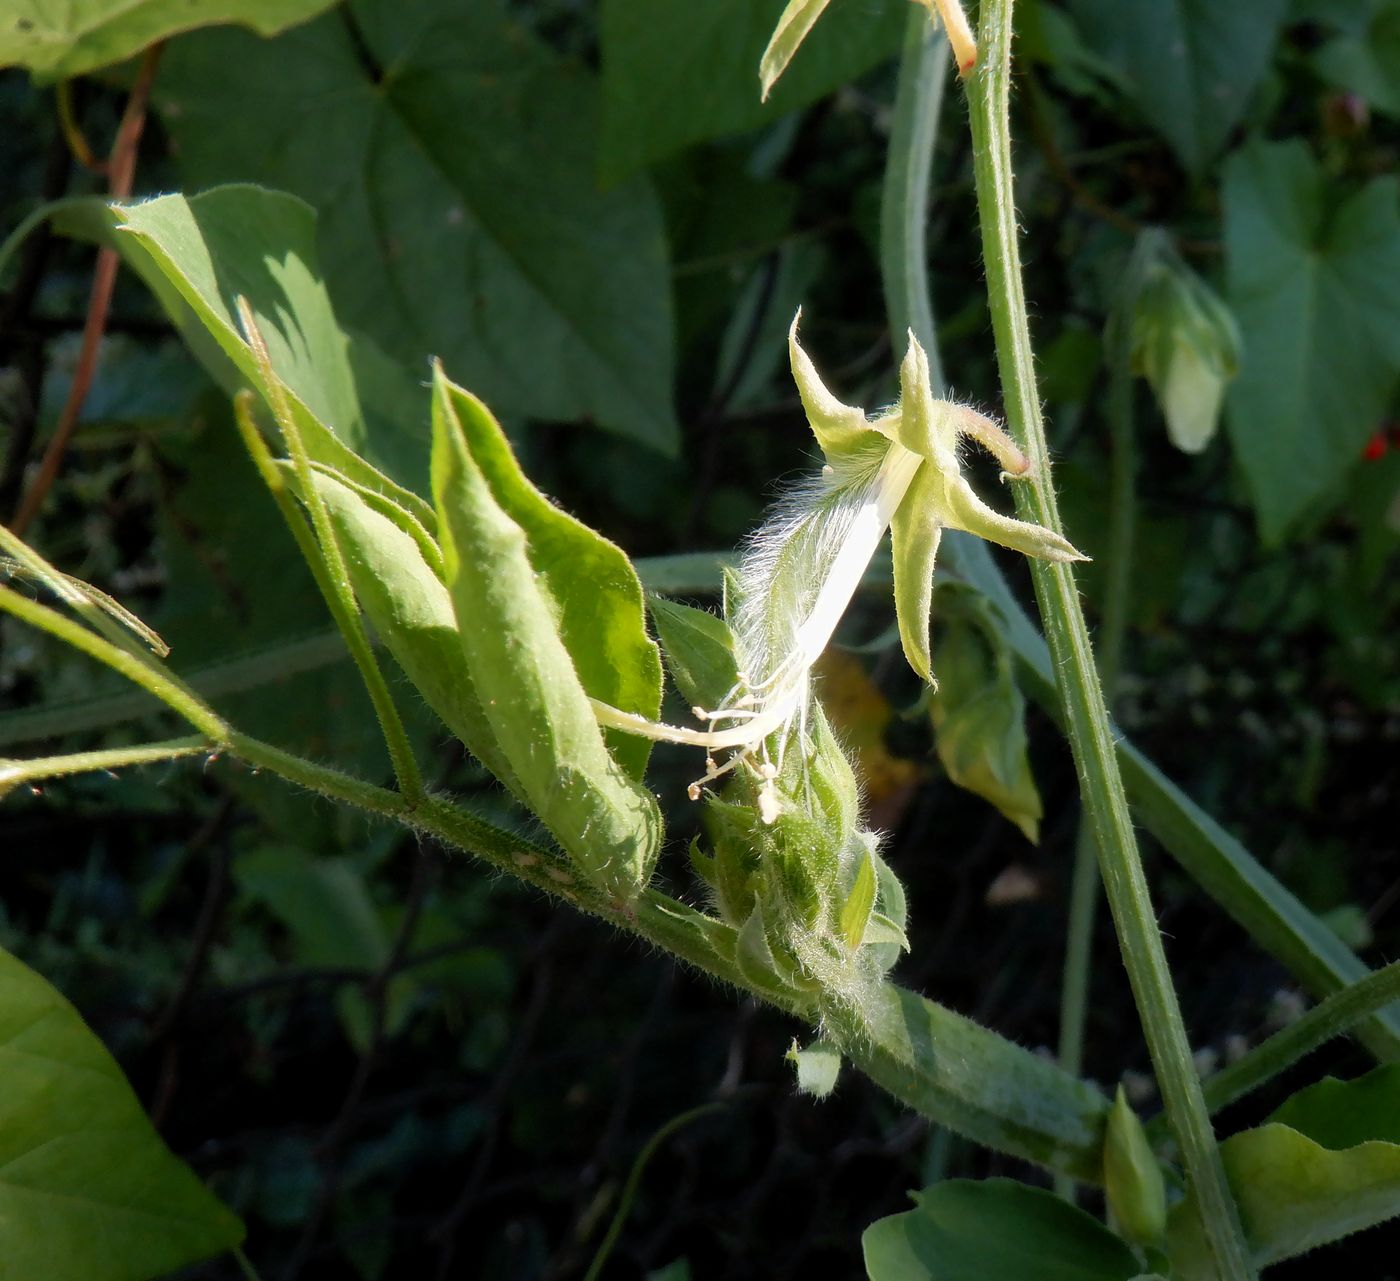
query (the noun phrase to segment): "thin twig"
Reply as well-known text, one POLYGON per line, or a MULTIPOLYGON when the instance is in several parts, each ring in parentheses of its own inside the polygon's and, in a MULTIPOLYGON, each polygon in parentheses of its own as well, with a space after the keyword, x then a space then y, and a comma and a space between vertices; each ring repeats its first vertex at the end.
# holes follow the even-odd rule
MULTIPOLYGON (((57 424, 33 480, 25 492, 10 527, 21 537, 42 505, 59 472, 93 378, 112 297, 119 260, 116 250, 104 246, 98 253, 81 346, 70 389, 57 424)), ((140 139, 144 128, 150 92, 164 43, 158 42, 147 49, 129 96, 107 164, 110 196, 117 201, 130 196, 140 139)))

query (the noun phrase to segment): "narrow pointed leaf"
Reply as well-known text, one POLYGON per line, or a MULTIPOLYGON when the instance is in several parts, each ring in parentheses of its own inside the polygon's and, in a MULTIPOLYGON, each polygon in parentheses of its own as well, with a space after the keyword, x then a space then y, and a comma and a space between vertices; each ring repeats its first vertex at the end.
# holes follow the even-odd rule
POLYGON ((854 882, 841 909, 839 922, 841 934, 849 948, 857 948, 867 939, 868 927, 876 899, 877 881, 873 861, 869 853, 863 853, 854 882))
POLYGON ((784 71, 802 43, 828 5, 829 0, 790 0, 782 13, 760 60, 759 69, 762 99, 766 100, 772 88, 784 71))
POLYGON ((893 582, 898 630, 904 653, 911 667, 927 684, 935 683, 930 645, 930 623, 933 601, 933 574, 942 531, 938 521, 936 504, 938 479, 927 464, 922 464, 892 522, 893 582))

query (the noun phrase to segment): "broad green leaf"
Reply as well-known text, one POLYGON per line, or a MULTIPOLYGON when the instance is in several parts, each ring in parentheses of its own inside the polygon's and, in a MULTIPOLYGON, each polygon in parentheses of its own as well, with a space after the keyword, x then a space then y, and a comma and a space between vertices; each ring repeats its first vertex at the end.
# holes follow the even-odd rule
MULTIPOLYGON (((531 484, 521 470, 497 421, 477 398, 451 386, 452 400, 469 455, 504 516, 522 529, 537 589, 547 604, 586 696, 648 719, 656 719, 660 710, 662 676, 659 649, 646 633, 642 588, 629 560, 618 547, 554 505, 531 484)), ((643 776, 651 745, 646 738, 609 733, 606 739, 615 759, 637 780, 643 776)))
MULTIPOLYGON (((295 944, 297 963, 308 966, 360 968, 371 974, 387 961, 392 947, 383 919, 373 902, 362 872, 343 858, 314 857, 294 847, 264 847, 235 860, 233 877, 245 895, 264 904, 290 933, 295 944)), ((348 986, 337 996, 337 1009, 351 1042, 363 1053, 373 1036, 373 1013, 363 992, 348 986)), ((401 1027, 411 995, 411 981, 400 975, 389 987, 386 1031, 391 1035, 401 1027)))
POLYGON ((1143 116, 1172 146, 1188 169, 1198 174, 1219 151, 1242 116, 1253 91, 1267 69, 1277 34, 1286 14, 1287 0, 1165 0, 1135 5, 1116 0, 1071 0, 1070 8, 1086 40, 1119 74, 1121 81, 1129 87, 1143 116))
POLYGON ((829 1096, 835 1088, 841 1067, 841 1056, 838 1048, 825 1040, 818 1039, 805 1048, 800 1048, 795 1040, 784 1058, 794 1066, 799 1091, 818 1099, 823 1099, 829 1096))
POLYGON ((1369 21, 1363 18, 1360 30, 1339 33, 1315 54, 1315 63, 1326 79, 1340 87, 1360 95, 1375 109, 1393 117, 1400 116, 1400 0, 1380 0, 1370 6, 1369 21))
POLYGON ((1029 764, 1025 726, 1025 700, 1013 677, 1009 652, 993 622, 973 623, 972 615, 988 620, 992 612, 968 602, 968 610, 952 610, 941 627, 932 653, 941 684, 930 696, 929 706, 938 757, 952 782, 988 800, 1032 842, 1037 842, 1043 807, 1029 764))
POLYGON ((1224 185, 1228 293, 1244 339, 1241 370, 1229 393, 1227 427, 1266 540, 1277 543, 1300 517, 1333 495, 1385 411, 1400 364, 1400 185, 1394 177, 1379 178, 1346 198, 1330 188, 1320 166, 1301 142, 1253 145, 1227 162, 1224 185))
POLYGON ((949 1180, 914 1195, 918 1208, 871 1223, 861 1238, 869 1281, 1079 1281, 1130 1281, 1142 1272, 1130 1248, 1094 1218, 1050 1192, 998 1177, 984 1180, 949 1180))
POLYGON ((697 141, 758 128, 837 89, 898 50, 907 14, 908 0, 835 0, 765 103, 759 97, 759 66, 765 47, 785 8, 784 0, 710 0, 698 5, 687 0, 604 0, 602 12, 603 124, 600 163, 605 179, 613 181, 697 141))
MULTIPOLYGON (((530 804, 589 882, 628 902, 647 884, 659 847, 662 824, 655 800, 610 754, 562 632, 563 621, 532 557, 533 540, 509 513, 491 481, 500 477, 489 441, 500 432, 482 403, 447 381, 438 368, 434 382, 432 478, 449 589, 472 676, 489 723, 530 804)), ((594 636, 592 658, 606 655, 603 636, 594 636)), ((580 655, 589 638, 574 636, 580 655)), ((569 570, 551 557, 550 569, 569 570)), ((640 623, 640 592, 637 588, 637 627, 640 623)))
POLYGON ((0 1275, 20 1281, 146 1281, 231 1248, 243 1240, 243 1227, 165 1146, 115 1062, 74 1009, 48 982, 10 955, 0 952, 0 1275))
MULTIPOLYGON (((1340 1150, 1330 1149, 1284 1124, 1271 1123, 1232 1136, 1221 1144, 1221 1154, 1255 1264, 1262 1267, 1312 1250, 1400 1214, 1400 1144, 1373 1140, 1340 1150)), ((1194 1203, 1189 1197, 1171 1213, 1167 1243, 1174 1281, 1208 1281, 1216 1275, 1209 1260, 1194 1203)))
POLYGON ((1383 1064, 1358 1079, 1346 1081, 1327 1078, 1295 1094, 1269 1117, 1270 1122, 1286 1125, 1326 1148, 1338 1150, 1377 1140, 1400 1146, 1400 1064, 1383 1064))
POLYGON ((235 22, 268 37, 325 10, 335 0, 74 0, 58 5, 40 0, 9 0, 0 19, 0 67, 15 65, 26 67, 41 81, 69 78, 128 58, 159 40, 204 25, 235 22))
POLYGON ((759 72, 762 98, 766 100, 773 86, 791 61, 796 52, 826 8, 830 0, 790 0, 780 17, 760 60, 759 72))
MULTIPOLYGON (((521 786, 495 738, 475 687, 450 597, 440 572, 425 556, 422 542, 406 524, 403 513, 375 508, 370 498, 329 473, 317 472, 316 483, 326 505, 360 605, 376 631, 421 696, 458 739, 509 788, 523 798, 521 786)), ((433 545, 439 562, 442 553, 433 545)))
POLYGON ((318 248, 338 314, 415 373, 433 353, 501 412, 555 420, 587 419, 665 452, 674 452, 678 434, 671 402, 672 323, 667 253, 658 201, 644 179, 601 191, 594 176, 596 89, 587 69, 557 56, 506 18, 496 0, 358 0, 269 44, 234 30, 201 31, 169 48, 154 93, 189 188, 249 178, 294 192, 319 210, 318 248))
POLYGON ((733 634, 724 620, 708 611, 653 595, 647 599, 669 671, 682 697, 693 706, 717 708, 738 682, 733 634))
POLYGON ((427 420, 421 409, 421 388, 385 367, 385 358, 364 339, 348 336, 340 326, 321 278, 316 251, 316 218, 312 209, 296 197, 250 185, 220 187, 190 198, 178 194, 110 207, 97 200, 63 207, 53 222, 61 233, 111 244, 154 293, 197 358, 228 392, 244 386, 261 389, 261 377, 235 317, 234 298, 246 296, 313 459, 335 466, 364 485, 386 493, 430 523, 431 508, 371 465, 391 469, 416 488, 426 489, 427 420))

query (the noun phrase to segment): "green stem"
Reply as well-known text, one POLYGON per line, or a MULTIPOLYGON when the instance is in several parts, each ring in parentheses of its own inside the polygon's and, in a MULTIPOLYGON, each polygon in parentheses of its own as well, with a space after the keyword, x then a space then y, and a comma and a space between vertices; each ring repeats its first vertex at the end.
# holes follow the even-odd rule
POLYGON ((400 716, 368 640, 326 505, 316 485, 307 449, 246 298, 238 298, 237 307, 245 336, 258 364, 268 402, 284 438, 300 485, 302 500, 312 520, 313 540, 252 417, 251 395, 239 394, 234 401, 235 419, 247 449, 293 535, 357 667, 370 698, 386 744, 400 790, 414 802, 424 795, 422 776, 400 716))
MULTIPOLYGON (((1139 855, 1116 757, 1112 733, 1071 566, 1034 560, 1032 567, 1035 589, 1055 665, 1083 800, 1099 854, 1101 871, 1125 963, 1170 1122, 1176 1134, 1200 1212, 1207 1244, 1222 1278, 1235 1281, 1254 1275, 1192 1058, 1139 855)), ((968 81, 977 196, 993 326, 1009 427, 1032 463, 1033 480, 1016 486, 1018 515, 1060 533, 1061 526, 1049 473, 1049 452, 1041 416, 1020 268, 1011 161, 1009 109, 1012 0, 983 0, 979 65, 968 81)))
POLYGON ((18 760, 0 760, 0 798, 17 785, 82 773, 107 770, 168 760, 209 750, 209 742, 201 736, 188 736, 180 738, 136 746, 88 751, 49 757, 18 760))
POLYGON ((920 1113, 981 1143, 1091 1182, 1100 1178, 1100 1154, 1108 1101, 1090 1086, 1067 1076, 1055 1065, 951 1011, 892 984, 883 983, 861 1012, 820 1010, 811 994, 778 992, 749 980, 737 962, 736 929, 649 888, 627 908, 582 880, 559 853, 499 829, 431 793, 414 807, 401 795, 300 758, 259 740, 235 733, 230 749, 243 760, 334 800, 395 820, 483 859, 492 866, 648 942, 729 985, 814 1025, 825 1018, 840 1025, 843 1050, 858 1068, 920 1113))
MULTIPOLYGON (((427 795, 415 803, 399 791, 381 788, 233 730, 175 680, 56 611, 0 586, 0 608, 120 671, 191 722, 205 737, 196 747, 230 751, 245 762, 326 797, 397 822, 482 858, 494 867, 650 943, 718 979, 810 1023, 820 1022, 823 1012, 810 994, 778 991, 748 979, 738 963, 737 930, 650 888, 628 907, 580 880, 566 859, 557 852, 501 830, 439 796, 427 795)), ((847 1019, 847 1055, 871 1077, 926 1116, 997 1149, 1091 1181, 1096 1177, 1107 1101, 1092 1088, 1063 1074, 1056 1066, 964 1018, 890 984, 883 984, 860 1019, 847 1019)))
MULTIPOLYGON (((234 657, 217 660, 187 671, 183 681, 192 692, 206 700, 255 688, 345 660, 347 655, 343 638, 337 630, 331 629, 284 640, 234 657)), ((148 715, 161 705, 142 689, 123 689, 114 693, 72 700, 56 700, 0 716, 0 748, 26 741, 57 738, 63 735, 100 729, 148 715)))
POLYGON ((1366 1016, 1400 999, 1400 960, 1371 974, 1328 998, 1206 1081, 1203 1090, 1210 1112, 1215 1113, 1259 1087, 1326 1042, 1349 1031, 1366 1016))
POLYGON ((184 718, 214 746, 226 744, 231 732, 225 722, 172 675, 144 657, 125 649, 98 635, 53 609, 0 584, 0 609, 76 648, 112 668, 138 685, 184 718))
MULTIPOLYGON (((1112 705, 1120 675, 1129 608, 1136 518, 1135 455, 1132 378, 1127 348, 1121 336, 1126 333, 1126 323, 1116 323, 1109 354, 1110 380, 1106 407, 1111 435, 1109 516, 1103 610, 1098 649, 1099 670, 1106 705, 1112 705)), ((1077 835, 1068 911, 1066 956, 1062 981, 1060 1030, 1058 1055, 1061 1066, 1076 1077, 1083 1072, 1084 1037, 1089 999, 1093 943, 1100 884, 1097 853, 1090 825, 1081 819, 1077 835)), ((1060 1180, 1056 1191, 1072 1199, 1073 1187, 1060 1180)))
POLYGON ((932 163, 950 57, 946 38, 924 9, 915 4, 908 14, 882 193, 881 222, 881 269, 890 331, 898 347, 904 333, 911 330, 927 353, 934 394, 940 394, 943 378, 928 282, 927 231, 932 163))
POLYGON ((635 1199, 642 1175, 651 1159, 662 1144, 675 1133, 697 1119, 721 1109, 724 1105, 718 1102, 712 1102, 689 1110, 669 1120, 654 1133, 639 1153, 632 1166, 620 1196, 616 1211, 582 1281, 596 1281, 611 1254, 635 1199))

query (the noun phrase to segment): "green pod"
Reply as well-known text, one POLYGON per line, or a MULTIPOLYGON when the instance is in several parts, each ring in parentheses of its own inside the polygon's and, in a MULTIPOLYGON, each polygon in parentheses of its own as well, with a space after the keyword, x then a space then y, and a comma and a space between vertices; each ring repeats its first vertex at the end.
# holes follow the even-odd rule
MULTIPOLYGON (((482 402, 446 380, 439 367, 434 375, 432 479, 447 581, 467 664, 495 740, 514 772, 528 804, 550 830, 586 880, 625 903, 635 897, 649 880, 660 845, 662 822, 654 797, 611 752, 597 723, 576 662, 596 671, 619 657, 610 653, 608 632, 588 634, 576 628, 566 647, 559 591, 552 591, 543 564, 562 579, 569 567, 559 558, 569 547, 533 547, 525 530, 498 498, 505 461, 492 449, 504 439, 482 402)), ((576 581, 571 596, 585 613, 598 605, 598 592, 586 593, 576 581)), ((637 588, 637 624, 640 628, 640 592, 637 588)), ((586 567, 573 563, 575 580, 586 567)))

